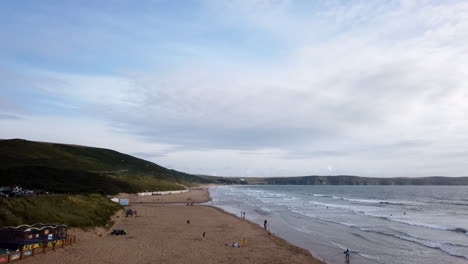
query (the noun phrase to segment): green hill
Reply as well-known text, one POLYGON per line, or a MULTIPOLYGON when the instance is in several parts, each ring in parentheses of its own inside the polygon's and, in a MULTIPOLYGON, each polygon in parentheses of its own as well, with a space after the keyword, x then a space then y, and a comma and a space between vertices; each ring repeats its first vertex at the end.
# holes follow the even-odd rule
POLYGON ((56 192, 96 193, 113 194, 120 192, 130 192, 181 189, 181 185, 193 185, 205 183, 209 183, 210 181, 197 176, 165 168, 154 163, 112 150, 83 146, 29 141, 20 139, 0 140, 0 180, 4 186, 17 184, 29 188, 33 188, 56 192))
POLYGON ((0 175, 1 185, 14 186, 18 185, 24 188, 40 190, 58 193, 89 193, 114 194, 123 192, 130 193, 134 193, 147 190, 150 191, 175 190, 181 189, 181 186, 173 182, 161 180, 151 176, 109 174, 89 172, 76 170, 69 170, 52 168, 40 166, 23 166, 0 169, 0 175))
POLYGON ((0 226, 39 223, 37 222, 54 223, 63 223, 71 226, 82 227, 106 226, 110 223, 112 215, 123 207, 103 196, 122 192, 131 193, 146 191, 157 191, 181 189, 187 186, 213 182, 197 176, 164 168, 154 163, 108 149, 97 148, 82 146, 28 141, 19 139, 0 140, 0 186, 18 185, 24 188, 47 191, 56 194, 40 196, 0 198, 0 226))

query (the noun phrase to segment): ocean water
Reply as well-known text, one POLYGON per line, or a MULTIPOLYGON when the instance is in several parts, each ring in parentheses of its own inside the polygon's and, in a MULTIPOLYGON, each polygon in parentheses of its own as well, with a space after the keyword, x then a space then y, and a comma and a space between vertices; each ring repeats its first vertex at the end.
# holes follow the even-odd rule
POLYGON ((350 263, 400 263, 417 264, 468 263, 468 186, 319 186, 315 185, 299 186, 261 185, 257 186, 223 186, 210 188, 210 194, 213 199, 213 205, 239 216, 241 211, 246 211, 246 218, 263 226, 263 221, 267 218, 270 231, 297 245, 310 250, 313 255, 329 263, 344 263, 343 250, 348 248, 352 251, 350 263))

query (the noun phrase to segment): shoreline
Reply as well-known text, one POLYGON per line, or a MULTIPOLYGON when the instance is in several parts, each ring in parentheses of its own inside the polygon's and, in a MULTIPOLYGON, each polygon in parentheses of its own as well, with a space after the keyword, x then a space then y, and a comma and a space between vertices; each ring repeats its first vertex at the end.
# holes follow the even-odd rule
POLYGON ((77 244, 72 247, 60 249, 50 254, 43 254, 23 260, 21 263, 29 264, 44 263, 56 264, 66 262, 70 264, 87 263, 91 264, 100 263, 183 263, 191 264, 198 263, 302 263, 318 264, 323 262, 313 257, 309 251, 296 246, 273 234, 269 235, 266 231, 255 223, 238 217, 217 207, 205 204, 211 200, 207 187, 194 189, 187 193, 156 196, 143 196, 129 195, 130 205, 126 208, 138 211, 137 217, 126 217, 119 213, 115 215, 115 223, 108 231, 102 228, 86 231, 73 228, 68 232, 77 236, 77 244), (109 234, 112 229, 126 229, 128 234, 124 236, 113 236, 109 234), (224 246, 236 242, 242 245, 244 237, 248 244, 239 248, 224 246), (194 201, 197 205, 191 206, 183 205, 190 201, 194 201))
POLYGON ((265 233, 269 233, 269 237, 271 237, 273 241, 279 245, 287 247, 302 254, 306 255, 313 259, 317 263, 326 264, 326 262, 315 257, 308 250, 293 244, 284 238, 281 237, 276 234, 269 231, 267 232, 260 226, 256 223, 247 219, 242 219, 233 213, 228 212, 224 210, 221 208, 209 205, 204 205, 215 209, 222 213, 236 218, 242 221, 244 221, 253 227, 261 230, 265 232, 265 233))

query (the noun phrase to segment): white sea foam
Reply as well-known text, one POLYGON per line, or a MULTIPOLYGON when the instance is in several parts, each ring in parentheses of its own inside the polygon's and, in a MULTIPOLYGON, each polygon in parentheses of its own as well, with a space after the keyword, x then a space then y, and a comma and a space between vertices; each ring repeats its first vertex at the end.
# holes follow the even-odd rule
POLYGON ((442 251, 453 256, 468 259, 468 247, 463 245, 457 245, 443 241, 438 241, 425 239, 407 234, 402 232, 394 233, 386 232, 363 228, 359 228, 360 230, 369 232, 373 232, 390 236, 400 239, 412 242, 428 247, 441 250, 442 251))
POLYGON ((317 194, 313 194, 313 196, 318 197, 333 197, 331 195, 317 194))
POLYGON ((427 189, 446 199, 432 204, 434 198, 417 188, 390 188, 391 192, 379 192, 380 187, 353 187, 348 188, 328 186, 299 186, 289 187, 266 186, 244 187, 233 186, 228 189, 220 190, 219 194, 224 196, 229 193, 225 204, 227 208, 231 207, 237 210, 237 204, 248 204, 261 214, 268 215, 272 224, 277 223, 276 216, 284 219, 290 227, 312 236, 337 243, 337 247, 352 246, 357 254, 369 259, 377 259, 383 263, 393 263, 397 259, 399 263, 415 263, 419 264, 428 263, 443 263, 442 259, 456 263, 465 261, 468 256, 468 243, 465 243, 464 237, 468 229, 467 221, 468 217, 463 206, 459 204, 460 198, 450 200, 459 188, 427 189), (427 258, 413 262, 414 258, 421 252, 421 246, 427 247, 425 252, 427 258), (387 248, 386 255, 375 255, 387 248), (446 206, 440 204, 450 201, 446 206))

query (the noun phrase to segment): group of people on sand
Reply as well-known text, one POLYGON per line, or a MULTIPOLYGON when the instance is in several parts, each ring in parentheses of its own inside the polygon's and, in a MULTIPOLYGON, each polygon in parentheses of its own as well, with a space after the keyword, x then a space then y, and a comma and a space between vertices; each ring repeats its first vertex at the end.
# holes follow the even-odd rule
POLYGON ((131 216, 136 217, 137 217, 137 210, 127 209, 125 215, 127 217, 131 216))
POLYGON ((241 211, 241 219, 245 219, 245 212, 243 211, 241 211))
POLYGON ((188 197, 190 198, 187 198, 187 201, 189 201, 185 204, 188 206, 188 205, 193 206, 195 202, 192 198, 188 197))
MULTIPOLYGON (((225 246, 231 247, 240 248, 241 246, 238 242, 234 242, 231 244, 226 243, 225 246)), ((243 244, 242 246, 245 246, 243 247, 247 246, 247 239, 245 238, 243 238, 243 244)))

